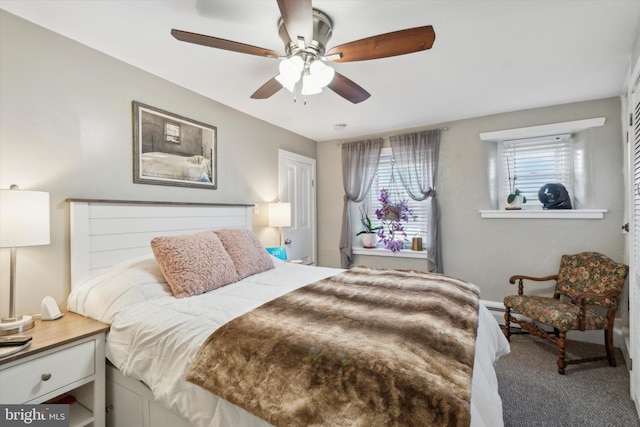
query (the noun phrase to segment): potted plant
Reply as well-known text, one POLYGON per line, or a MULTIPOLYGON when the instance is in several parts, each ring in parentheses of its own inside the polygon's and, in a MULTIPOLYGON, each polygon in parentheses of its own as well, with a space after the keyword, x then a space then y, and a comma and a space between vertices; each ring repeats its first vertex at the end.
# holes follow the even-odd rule
POLYGON ((512 177, 509 161, 508 157, 507 159, 508 178, 509 184, 509 190, 510 192, 506 198, 505 209, 510 210, 520 210, 523 204, 527 202, 526 198, 516 186, 517 175, 515 173, 515 158, 514 161, 514 173, 512 177))
POLYGON ((355 235, 361 235, 362 244, 364 248, 375 248, 377 244, 378 236, 377 232, 383 228, 381 226, 373 227, 371 220, 368 216, 368 213, 365 208, 361 206, 360 208, 361 216, 361 222, 364 228, 364 229, 355 235))
POLYGON ((416 216, 408 206, 408 200, 402 200, 398 202, 392 201, 388 189, 382 188, 378 199, 381 205, 376 211, 377 218, 381 220, 383 225, 377 233, 383 243, 385 248, 395 252, 402 250, 405 242, 408 242, 407 235, 404 229, 403 223, 407 223, 410 220, 416 220, 416 216))
POLYGON ((505 209, 510 210, 517 210, 522 209, 522 204, 526 203, 527 199, 521 192, 519 189, 515 188, 507 197, 506 202, 505 209))

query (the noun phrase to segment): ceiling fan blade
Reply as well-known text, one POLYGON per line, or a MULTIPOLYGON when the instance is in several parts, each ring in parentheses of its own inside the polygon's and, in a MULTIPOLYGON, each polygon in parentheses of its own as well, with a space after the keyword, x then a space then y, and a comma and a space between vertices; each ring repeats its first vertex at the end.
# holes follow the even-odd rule
POLYGON ((268 81, 253 93, 251 96, 252 99, 266 99, 270 97, 279 91, 283 86, 277 81, 275 77, 268 81))
POLYGON ((171 33, 177 40, 225 50, 242 53, 266 57, 271 57, 276 58, 281 57, 279 53, 275 51, 250 45, 232 41, 214 37, 178 30, 172 28, 171 33))
POLYGON ((367 99, 371 96, 367 91, 348 78, 337 72, 336 72, 333 79, 327 87, 342 97, 355 104, 359 103, 367 99))
POLYGON ((435 33, 432 26, 424 26, 377 35, 348 43, 330 49, 326 56, 343 54, 341 57, 333 60, 335 62, 350 62, 382 58, 400 55, 426 50, 431 48, 435 40, 435 33))
POLYGON ((289 37, 293 42, 297 42, 299 36, 304 37, 306 46, 310 46, 313 39, 313 10, 311 0, 277 0, 278 5, 281 13, 282 19, 289 35, 289 37))

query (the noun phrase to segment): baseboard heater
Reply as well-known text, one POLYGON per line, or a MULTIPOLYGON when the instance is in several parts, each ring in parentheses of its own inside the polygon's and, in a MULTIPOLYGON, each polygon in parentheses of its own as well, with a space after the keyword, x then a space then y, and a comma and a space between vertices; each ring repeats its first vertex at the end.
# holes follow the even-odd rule
POLYGON ((503 303, 493 301, 483 300, 479 300, 490 312, 496 319, 500 325, 504 325, 504 320, 505 308, 503 303))
MULTIPOLYGON (((489 311, 494 317, 500 326, 504 327, 505 322, 504 320, 505 310, 504 303, 500 302, 485 300, 479 300, 489 311)), ((520 329, 520 326, 517 324, 511 324, 511 329, 520 329)), ((512 316, 518 317, 518 314, 512 311, 512 316)))

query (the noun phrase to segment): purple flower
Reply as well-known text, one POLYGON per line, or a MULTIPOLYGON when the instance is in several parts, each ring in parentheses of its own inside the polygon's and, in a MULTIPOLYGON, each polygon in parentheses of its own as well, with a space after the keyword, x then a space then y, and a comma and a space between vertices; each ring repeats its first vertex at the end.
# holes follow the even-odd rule
POLYGON ((405 241, 408 241, 402 222, 406 223, 410 220, 416 220, 417 216, 414 213, 408 206, 408 200, 405 199, 398 202, 392 202, 388 189, 382 187, 378 199, 381 205, 375 212, 377 218, 382 221, 382 229, 378 231, 378 235, 383 243, 385 248, 395 252, 402 250, 405 241))

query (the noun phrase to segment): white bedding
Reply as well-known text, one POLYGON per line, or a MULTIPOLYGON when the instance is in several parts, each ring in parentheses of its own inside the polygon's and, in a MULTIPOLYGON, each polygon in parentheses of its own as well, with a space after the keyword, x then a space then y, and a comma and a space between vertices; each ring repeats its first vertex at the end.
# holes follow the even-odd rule
MULTIPOLYGON (((311 267, 274 260, 275 268, 199 296, 177 299, 173 297, 153 256, 149 255, 119 264, 75 289, 68 298, 68 309, 112 325, 106 343, 107 358, 125 375, 142 381, 149 386, 158 402, 180 414, 195 426, 245 426, 250 427, 269 426, 266 422, 199 387, 184 380, 184 376, 193 356, 205 339, 216 329, 228 321, 270 300, 302 286, 336 274, 342 270, 330 268, 311 267)), ((509 346, 493 316, 481 305, 472 384, 472 426, 483 427, 503 426, 502 409, 494 366, 499 357, 509 352, 509 346)))

